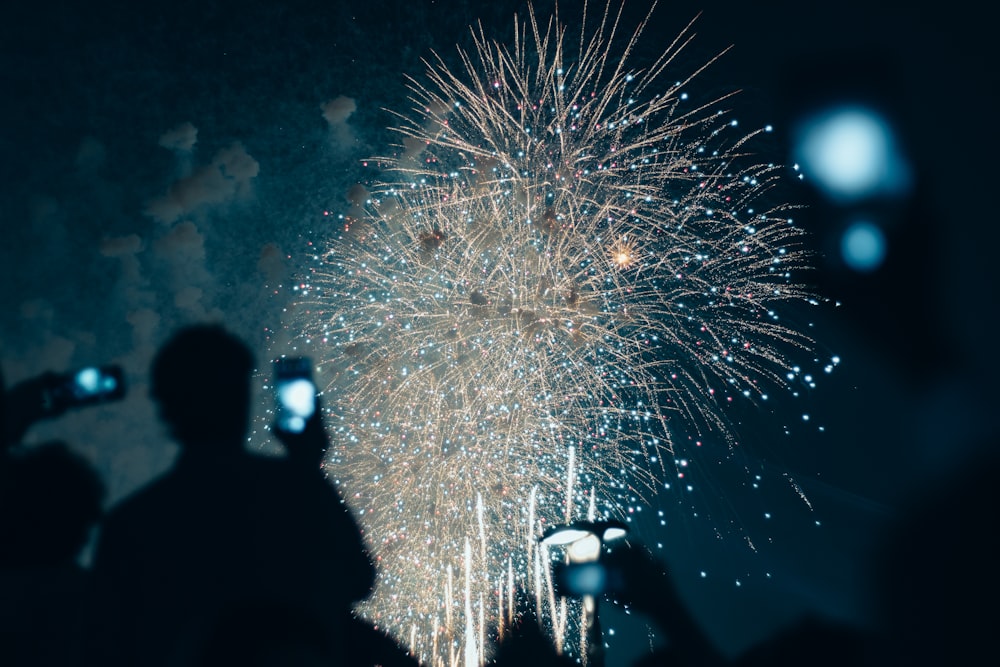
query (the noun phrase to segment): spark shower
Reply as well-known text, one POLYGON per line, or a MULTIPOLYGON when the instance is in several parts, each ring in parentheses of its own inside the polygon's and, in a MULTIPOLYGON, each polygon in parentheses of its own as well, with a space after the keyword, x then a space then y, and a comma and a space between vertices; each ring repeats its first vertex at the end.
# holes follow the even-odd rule
POLYGON ((786 387, 790 352, 810 352, 813 341, 778 317, 782 304, 815 300, 801 276, 810 266, 802 235, 783 204, 766 204, 783 168, 751 157, 749 146, 760 131, 744 132, 726 109, 730 96, 695 104, 686 89, 708 64, 684 67, 681 56, 693 35, 689 24, 652 63, 629 61, 650 16, 633 28, 623 27, 621 9, 607 4, 572 37, 558 17, 517 19, 513 44, 496 43, 481 24, 473 29, 474 47, 454 70, 432 55, 423 78, 410 82, 412 109, 398 114, 399 147, 380 159, 383 180, 369 185, 363 209, 339 218, 324 246, 314 248, 288 326, 317 361, 335 441, 326 466, 357 513, 380 565, 380 585, 361 613, 391 630, 428 664, 478 663, 521 605, 533 605, 559 645, 573 653, 574 607, 552 595, 548 552, 536 542, 544 527, 587 516, 628 518, 698 453, 681 432, 731 447, 735 429, 725 413, 730 402, 767 400, 767 392, 786 387))

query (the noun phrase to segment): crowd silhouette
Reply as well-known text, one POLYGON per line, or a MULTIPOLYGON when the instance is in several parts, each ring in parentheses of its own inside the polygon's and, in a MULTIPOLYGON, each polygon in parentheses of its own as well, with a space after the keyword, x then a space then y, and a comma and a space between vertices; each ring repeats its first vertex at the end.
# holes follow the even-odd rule
MULTIPOLYGON (((282 665, 416 666, 420 663, 390 635, 353 614, 354 605, 370 596, 376 584, 375 562, 362 533, 334 484, 322 474, 320 463, 330 442, 318 409, 299 433, 273 429, 286 455, 264 457, 247 450, 254 357, 246 344, 218 325, 196 325, 177 332, 158 352, 151 368, 151 392, 163 423, 182 449, 172 469, 102 514, 103 485, 93 467, 62 441, 24 446, 21 439, 35 421, 60 415, 68 407, 46 405, 41 398, 57 376, 48 373, 0 392, 0 665, 149 665, 153 666, 282 665), (98 525, 92 566, 82 568, 79 556, 98 525)), ((914 506, 899 523, 878 560, 882 617, 877 628, 850 627, 810 617, 734 658, 725 657, 689 613, 663 563, 637 542, 605 551, 601 562, 620 582, 606 599, 647 617, 666 639, 666 645, 640 658, 636 665, 835 665, 976 664, 993 654, 986 642, 996 613, 980 611, 995 600, 996 583, 990 572, 995 559, 996 459, 991 458, 914 506), (929 524, 939 533, 931 549, 924 537, 929 524)), ((486 654, 493 665, 569 665, 577 661, 556 651, 529 609, 522 609, 513 624, 486 654)))

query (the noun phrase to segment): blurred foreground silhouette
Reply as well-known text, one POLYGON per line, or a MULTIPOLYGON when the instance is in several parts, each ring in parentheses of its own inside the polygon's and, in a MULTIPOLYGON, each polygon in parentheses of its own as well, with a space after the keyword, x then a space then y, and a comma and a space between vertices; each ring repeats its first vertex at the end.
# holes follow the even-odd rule
MULTIPOLYGON (((328 442, 318 410, 301 434, 276 433, 288 452, 285 458, 264 458, 245 450, 250 410, 252 355, 243 343, 218 326, 195 326, 180 331, 162 348, 153 362, 151 392, 166 426, 182 448, 173 468, 110 511, 101 531, 94 568, 98 611, 87 657, 96 664, 161 665, 230 664, 239 657, 255 664, 327 664, 335 657, 343 664, 375 664, 346 660, 358 643, 379 644, 385 637, 351 617, 352 604, 370 595, 376 574, 359 529, 336 490, 321 474, 319 463, 328 442)), ((404 665, 410 658, 393 644, 389 657, 404 665)))

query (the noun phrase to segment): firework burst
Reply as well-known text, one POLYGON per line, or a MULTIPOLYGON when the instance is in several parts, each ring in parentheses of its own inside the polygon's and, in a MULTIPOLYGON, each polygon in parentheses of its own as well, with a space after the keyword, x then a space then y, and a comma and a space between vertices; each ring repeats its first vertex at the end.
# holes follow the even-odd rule
POLYGON ((383 573, 379 590, 364 611, 398 633, 428 662, 454 662, 459 654, 482 653, 486 629, 501 625, 517 589, 531 591, 557 628, 566 620, 546 586, 545 556, 533 546, 542 526, 585 514, 613 515, 654 492, 680 454, 676 426, 725 439, 732 433, 720 404, 733 395, 754 400, 784 382, 789 348, 809 348, 809 338, 777 321, 777 303, 811 298, 795 276, 808 265, 800 234, 782 207, 758 210, 779 174, 775 166, 757 164, 744 154, 748 136, 714 102, 693 106, 682 92, 697 70, 678 82, 662 83, 691 36, 689 25, 651 66, 632 70, 627 59, 646 23, 624 36, 610 5, 572 41, 556 16, 545 23, 531 13, 509 46, 490 41, 481 27, 473 31, 475 49, 460 54, 463 67, 453 72, 439 57, 429 63, 425 79, 411 82, 413 113, 400 116, 400 153, 380 160, 392 182, 376 184, 362 214, 346 218, 303 281, 295 324, 318 352, 338 439, 328 467, 360 514, 383 573))

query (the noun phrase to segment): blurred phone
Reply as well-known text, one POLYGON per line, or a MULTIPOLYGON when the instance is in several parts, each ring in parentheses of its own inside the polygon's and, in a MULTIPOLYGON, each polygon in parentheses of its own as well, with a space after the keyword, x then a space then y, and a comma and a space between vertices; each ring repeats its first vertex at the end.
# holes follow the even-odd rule
POLYGON ((106 366, 92 366, 79 369, 71 373, 53 376, 42 392, 43 409, 46 413, 55 414, 70 408, 79 407, 123 399, 126 389, 123 369, 115 364, 106 366))
POLYGON ((559 563, 554 566, 553 575, 555 592, 560 596, 569 597, 599 596, 609 593, 621 592, 624 582, 622 573, 614 567, 610 567, 598 561, 580 563, 559 563))
POLYGON ((291 357, 274 360, 274 382, 276 406, 276 428, 293 433, 299 433, 303 431, 308 420, 316 411, 316 388, 312 375, 312 361, 305 357, 291 357))

